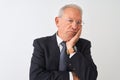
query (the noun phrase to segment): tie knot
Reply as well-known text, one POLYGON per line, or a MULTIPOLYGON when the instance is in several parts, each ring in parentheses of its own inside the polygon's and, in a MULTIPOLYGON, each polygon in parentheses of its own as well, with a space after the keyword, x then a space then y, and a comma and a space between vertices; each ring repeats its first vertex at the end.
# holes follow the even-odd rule
POLYGON ((61 44, 64 48, 66 46, 66 42, 64 41, 62 41, 61 44))

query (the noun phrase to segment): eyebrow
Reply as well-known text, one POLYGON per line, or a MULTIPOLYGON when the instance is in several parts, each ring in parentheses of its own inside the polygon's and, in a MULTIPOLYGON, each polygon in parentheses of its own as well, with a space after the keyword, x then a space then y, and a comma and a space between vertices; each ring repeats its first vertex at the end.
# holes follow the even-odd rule
MULTIPOLYGON (((68 18, 66 19, 70 19, 74 20, 76 19, 68 18)), ((80 19, 76 20, 79 21, 83 21, 80 19)))

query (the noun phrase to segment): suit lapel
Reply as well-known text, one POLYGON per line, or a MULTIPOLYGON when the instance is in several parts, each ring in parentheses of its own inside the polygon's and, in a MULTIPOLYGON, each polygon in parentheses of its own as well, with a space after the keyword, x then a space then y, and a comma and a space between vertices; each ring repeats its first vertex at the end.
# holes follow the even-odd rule
POLYGON ((59 56, 60 52, 57 42, 56 35, 55 33, 51 38, 51 45, 54 45, 52 46, 51 47, 52 51, 54 51, 54 53, 58 54, 59 56))
MULTIPOLYGON (((59 65, 60 51, 57 43, 56 34, 54 34, 53 36, 50 37, 50 40, 49 40, 50 42, 49 42, 49 51, 50 53, 49 54, 50 56, 49 57, 50 57, 50 59, 52 61, 53 64, 52 65, 53 66, 52 68, 58 68, 59 65), (54 63, 53 62, 54 62, 54 63)), ((51 63, 51 62, 50 63, 51 63)), ((50 64, 51 65, 51 64, 50 64)))

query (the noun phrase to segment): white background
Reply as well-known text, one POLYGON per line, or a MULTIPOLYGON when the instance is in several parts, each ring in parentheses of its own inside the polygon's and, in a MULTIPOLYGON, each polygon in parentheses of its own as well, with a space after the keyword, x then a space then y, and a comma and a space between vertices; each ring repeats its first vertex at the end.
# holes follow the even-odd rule
POLYGON ((88 39, 92 42, 91 54, 92 54, 95 63, 96 63, 98 70, 99 74, 97 80, 120 80, 120 33, 119 35, 120 27, 120 0, 0 0, 0 80, 29 80, 29 70, 31 57, 33 52, 33 48, 32 44, 34 39, 37 38, 45 36, 52 35, 56 32, 57 29, 55 23, 54 24, 54 19, 58 12, 59 8, 66 4, 71 3, 75 3, 79 5, 83 8, 83 20, 85 24, 83 28, 83 32, 81 37, 88 39))

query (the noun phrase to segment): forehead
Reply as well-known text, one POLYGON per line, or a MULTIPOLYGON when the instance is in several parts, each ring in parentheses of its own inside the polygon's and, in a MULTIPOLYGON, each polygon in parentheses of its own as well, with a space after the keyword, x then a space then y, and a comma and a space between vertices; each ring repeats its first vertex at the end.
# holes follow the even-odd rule
POLYGON ((82 14, 78 9, 74 8, 66 8, 63 13, 63 17, 65 17, 75 19, 82 19, 82 14))

